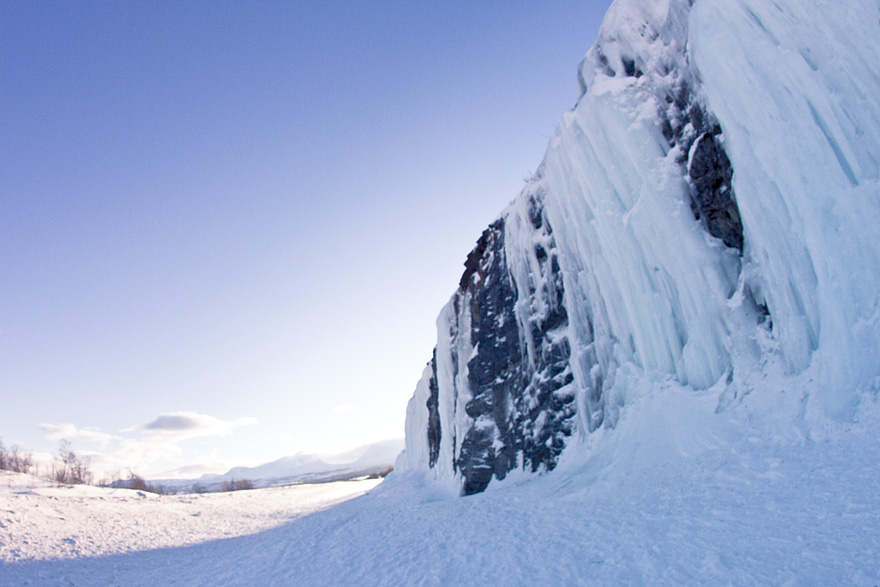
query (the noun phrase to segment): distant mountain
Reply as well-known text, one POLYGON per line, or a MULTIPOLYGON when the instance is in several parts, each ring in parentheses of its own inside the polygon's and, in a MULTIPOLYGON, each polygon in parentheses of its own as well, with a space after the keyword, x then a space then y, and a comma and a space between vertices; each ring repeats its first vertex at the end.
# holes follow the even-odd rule
POLYGON ((149 482, 171 490, 190 490, 195 486, 200 490, 209 492, 220 490, 224 485, 236 480, 248 480, 256 487, 268 487, 299 483, 318 483, 345 480, 366 476, 383 476, 392 470, 396 459, 403 449, 404 439, 393 439, 362 446, 347 452, 330 455, 309 454, 303 453, 286 457, 255 467, 236 467, 223 474, 206 474, 197 479, 156 479, 149 482))

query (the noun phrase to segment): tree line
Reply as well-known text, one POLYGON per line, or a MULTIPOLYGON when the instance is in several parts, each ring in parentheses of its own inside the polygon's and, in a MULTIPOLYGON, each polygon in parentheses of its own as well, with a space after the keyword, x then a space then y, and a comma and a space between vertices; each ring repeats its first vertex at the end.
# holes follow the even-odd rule
MULTIPOLYGON (((68 440, 61 440, 50 469, 45 475, 40 475, 40 470, 34 459, 32 452, 23 449, 17 445, 7 447, 0 437, 0 470, 6 470, 45 478, 60 485, 92 485, 94 480, 90 457, 76 454, 68 440)), ((128 479, 124 480, 117 474, 113 480, 107 479, 100 485, 114 487, 118 487, 150 492, 162 495, 168 493, 162 485, 150 483, 136 473, 129 471, 128 479)), ((247 479, 238 479, 224 482, 218 491, 224 492, 255 489, 253 482, 247 479)), ((197 482, 192 487, 193 493, 204 493, 208 490, 197 482)))

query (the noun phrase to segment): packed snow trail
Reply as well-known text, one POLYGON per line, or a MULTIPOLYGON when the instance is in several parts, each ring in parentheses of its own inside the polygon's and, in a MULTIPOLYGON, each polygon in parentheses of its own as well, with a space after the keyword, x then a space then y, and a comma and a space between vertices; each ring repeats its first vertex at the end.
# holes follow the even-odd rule
POLYGON ((583 459, 565 459, 554 472, 538 478, 509 479, 478 495, 464 498, 418 471, 388 480, 368 494, 260 533, 186 546, 74 559, 3 561, 0 585, 184 585, 522 585, 841 584, 874 585, 880 581, 880 478, 877 473, 880 406, 866 398, 854 423, 844 428, 803 411, 803 398, 794 381, 778 380, 776 393, 747 397, 738 407, 716 415, 712 393, 685 393, 677 385, 644 381, 643 398, 624 410, 618 428, 587 448, 583 459))

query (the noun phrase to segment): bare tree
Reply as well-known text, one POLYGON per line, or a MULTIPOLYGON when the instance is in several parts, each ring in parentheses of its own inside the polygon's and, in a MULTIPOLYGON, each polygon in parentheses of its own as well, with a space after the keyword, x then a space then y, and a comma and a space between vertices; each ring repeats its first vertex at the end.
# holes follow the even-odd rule
POLYGON ((34 467, 34 463, 32 453, 24 450, 17 445, 7 448, 0 439, 0 469, 21 473, 32 474, 34 467))
POLYGON ((59 484, 91 484, 93 475, 90 469, 90 457, 79 457, 71 448, 71 443, 65 439, 60 442, 58 454, 55 456, 55 460, 52 471, 52 480, 59 484))

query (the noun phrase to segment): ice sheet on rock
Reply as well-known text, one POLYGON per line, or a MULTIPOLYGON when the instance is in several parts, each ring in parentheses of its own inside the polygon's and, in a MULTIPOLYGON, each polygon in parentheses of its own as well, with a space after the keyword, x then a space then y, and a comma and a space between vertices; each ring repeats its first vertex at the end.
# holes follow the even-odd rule
MULTIPOLYGON (((574 111, 564 115, 545 157, 548 191, 547 212, 557 231, 566 286, 566 306, 573 309, 572 333, 579 356, 592 346, 599 368, 582 361, 573 363, 580 390, 591 389, 599 380, 606 389, 612 389, 618 366, 630 362, 649 372, 669 373, 685 384, 706 389, 732 367, 732 345, 745 339, 739 320, 733 318, 727 301, 736 289, 739 261, 735 253, 707 236, 690 212, 691 189, 683 172, 682 153, 674 151, 664 131, 665 97, 678 95, 683 85, 695 86, 686 58, 688 2, 674 0, 667 2, 616 2, 610 9, 598 41, 580 67, 586 90, 574 111)), ((610 407, 623 402, 625 397, 605 398, 610 407)), ((594 429, 582 416, 582 428, 594 429)), ((748 312, 753 309, 741 306, 737 311, 748 312)))
POLYGON ((736 171, 734 181, 747 235, 746 255, 751 286, 764 298, 773 318, 773 329, 791 370, 800 371, 814 358, 821 363, 821 400, 831 415, 851 417, 856 400, 855 389, 871 385, 877 377, 880 335, 876 317, 880 302, 880 247, 875 232, 880 223, 880 30, 880 11, 875 1, 855 0, 842 5, 824 0, 808 3, 786 0, 769 3, 750 0, 703 0, 695 5, 691 20, 692 58, 704 82, 707 100, 724 127, 725 143, 736 171))
MULTIPOLYGON (((638 377, 668 377, 690 390, 712 389, 719 411, 761 388, 761 371, 779 358, 793 375, 810 370, 819 380, 808 399, 834 418, 851 418, 861 389, 877 389, 880 367, 880 242, 875 235, 880 216, 880 9, 873 0, 848 3, 743 0, 617 0, 607 14, 597 42, 579 67, 582 94, 574 110, 564 115, 548 148, 540 173, 503 214, 506 262, 517 289, 516 314, 526 367, 534 368, 539 346, 563 338, 568 345, 566 373, 573 378, 570 388, 582 437, 618 420, 620 408, 636 399, 638 377), (532 329, 552 298, 539 293, 550 283, 534 251, 548 238, 537 222, 529 225, 529 203, 538 191, 558 262, 566 325, 554 332, 532 329)), ((459 442, 474 424, 463 409, 474 397, 466 373, 469 362, 490 351, 483 334, 471 333, 473 300, 457 296, 438 321, 437 397, 442 436, 436 474, 451 476, 462 466, 459 442)), ((424 437, 425 410, 418 406, 410 431, 424 437)), ((541 412, 538 428, 568 407, 541 412)), ((496 435, 493 447, 506 446, 496 435)))

